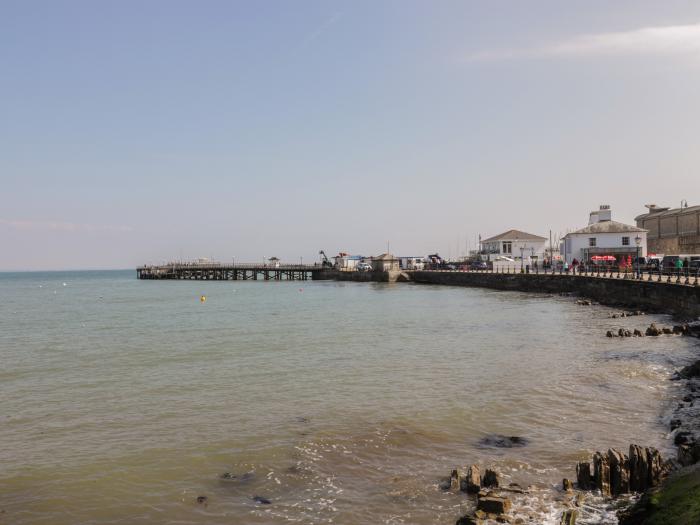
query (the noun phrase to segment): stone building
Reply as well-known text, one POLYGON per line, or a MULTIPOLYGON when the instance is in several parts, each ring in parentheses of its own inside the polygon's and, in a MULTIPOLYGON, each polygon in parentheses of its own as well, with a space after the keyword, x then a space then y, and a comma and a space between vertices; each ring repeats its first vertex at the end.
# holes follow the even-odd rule
POLYGON ((661 207, 651 204, 646 206, 649 211, 635 218, 637 226, 648 230, 648 248, 650 253, 669 255, 686 254, 700 254, 700 206, 675 208, 661 207))
POLYGON ((373 271, 381 272, 394 271, 398 271, 400 268, 400 263, 399 259, 388 253, 383 254, 372 258, 372 267, 373 271))

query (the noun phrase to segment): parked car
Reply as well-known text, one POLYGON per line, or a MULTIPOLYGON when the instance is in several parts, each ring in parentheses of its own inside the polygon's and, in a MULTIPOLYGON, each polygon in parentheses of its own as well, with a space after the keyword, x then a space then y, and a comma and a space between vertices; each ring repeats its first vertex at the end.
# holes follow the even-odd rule
POLYGON ((693 258, 689 263, 688 267, 691 274, 696 274, 700 273, 700 258, 693 258))
POLYGON ((357 265, 357 270, 360 271, 370 271, 372 270, 372 266, 370 263, 364 262, 362 262, 357 265))
POLYGON ((473 270, 487 270, 488 268, 488 264, 484 261, 475 261, 470 264, 470 269, 473 270))

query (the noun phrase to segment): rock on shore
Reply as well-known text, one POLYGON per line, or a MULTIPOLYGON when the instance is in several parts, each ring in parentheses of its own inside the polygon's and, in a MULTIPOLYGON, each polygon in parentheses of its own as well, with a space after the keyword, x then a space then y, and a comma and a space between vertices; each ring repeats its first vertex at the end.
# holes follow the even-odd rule
POLYGON ((593 473, 591 477, 591 464, 587 462, 578 463, 576 468, 578 488, 582 490, 600 490, 603 495, 613 497, 630 492, 642 492, 650 488, 658 486, 666 470, 662 462, 661 455, 654 447, 643 447, 632 444, 629 449, 629 455, 625 455, 618 450, 611 448, 606 453, 596 452, 592 457, 593 473))

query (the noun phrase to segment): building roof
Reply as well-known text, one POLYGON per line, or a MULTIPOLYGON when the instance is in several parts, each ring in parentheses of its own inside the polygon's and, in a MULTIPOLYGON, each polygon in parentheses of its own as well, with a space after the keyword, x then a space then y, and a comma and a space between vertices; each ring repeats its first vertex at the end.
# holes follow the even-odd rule
POLYGON ((669 209, 670 208, 658 208, 656 212, 652 207, 649 212, 635 217, 635 221, 640 221, 652 217, 656 218, 659 217, 663 217, 679 215, 687 213, 695 213, 700 211, 700 205, 695 206, 669 209))
POLYGON ((536 235, 514 229, 512 229, 503 233, 487 239, 482 240, 481 242, 489 242, 505 240, 524 240, 541 241, 545 241, 547 238, 536 235))
POLYGON ((388 261, 398 260, 394 256, 388 253, 385 253, 378 256, 373 257, 372 259, 375 260, 390 260, 388 261))
POLYGON ((648 230, 629 225, 615 221, 609 220, 611 221, 602 221, 594 223, 576 231, 567 233, 564 237, 567 237, 571 235, 582 234, 593 234, 616 233, 624 233, 647 232, 648 230))

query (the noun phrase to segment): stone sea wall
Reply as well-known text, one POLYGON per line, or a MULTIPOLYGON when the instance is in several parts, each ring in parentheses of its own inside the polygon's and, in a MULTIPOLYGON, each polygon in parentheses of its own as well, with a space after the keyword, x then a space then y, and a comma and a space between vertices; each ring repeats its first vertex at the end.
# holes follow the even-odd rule
POLYGON ((342 281, 365 282, 394 282, 411 280, 407 273, 399 271, 368 271, 364 272, 354 271, 348 271, 328 270, 318 274, 314 279, 321 280, 333 280, 342 281))
POLYGON ((634 309, 643 309, 651 311, 669 313, 683 317, 700 317, 700 286, 691 286, 672 283, 639 281, 631 279, 623 279, 551 274, 502 274, 471 272, 457 272, 415 271, 410 274, 415 283, 478 287, 502 290, 541 293, 574 293, 594 300, 602 304, 622 306, 634 309))

